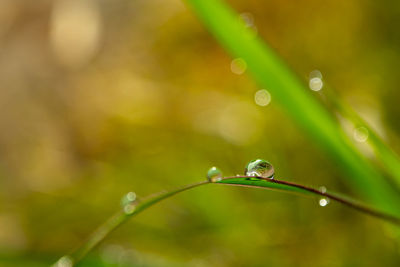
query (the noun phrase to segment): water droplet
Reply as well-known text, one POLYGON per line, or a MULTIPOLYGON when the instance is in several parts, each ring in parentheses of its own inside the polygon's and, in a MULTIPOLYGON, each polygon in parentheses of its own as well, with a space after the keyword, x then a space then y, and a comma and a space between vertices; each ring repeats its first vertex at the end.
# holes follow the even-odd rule
POLYGON ((355 130, 354 128, 353 137, 357 142, 363 142, 367 141, 367 140, 369 136, 369 132, 367 128, 365 127, 357 127, 355 130))
POLYGON ((73 261, 72 257, 66 255, 66 256, 61 257, 53 266, 54 267, 72 267, 73 265, 73 261))
POLYGON ((318 70, 314 70, 310 72, 309 79, 309 88, 314 91, 318 91, 322 89, 323 85, 322 76, 321 72, 318 70))
POLYGON ((239 17, 240 19, 244 24, 244 25, 251 37, 256 37, 258 32, 258 30, 254 22, 254 18, 252 14, 248 12, 243 12, 245 13, 241 13, 239 17))
POLYGON ((123 207, 128 204, 130 204, 136 200, 136 194, 133 192, 129 192, 123 196, 121 200, 121 206, 123 207))
POLYGON ((125 214, 129 215, 130 214, 135 210, 136 206, 136 194, 133 192, 129 192, 122 197, 121 202, 121 206, 125 214))
POLYGON ((135 211, 136 207, 136 205, 132 203, 133 204, 128 204, 123 207, 123 210, 126 215, 130 215, 131 214, 135 211))
POLYGON ((271 95, 270 94, 267 90, 263 89, 259 90, 255 93, 254 99, 257 105, 262 106, 266 106, 270 103, 271 99, 271 95))
POLYGON ((231 63, 231 71, 235 74, 240 75, 244 73, 246 71, 247 67, 247 63, 241 58, 235 58, 237 59, 233 59, 231 63))
POLYGON ((309 88, 314 91, 318 91, 322 89, 323 85, 323 83, 322 79, 318 77, 314 77, 309 80, 309 88))
POLYGON ((311 71, 309 75, 309 79, 315 78, 319 78, 321 79, 323 78, 322 73, 318 70, 315 70, 311 71))
POLYGON ((261 159, 257 159, 249 162, 246 167, 245 171, 245 175, 248 176, 256 176, 271 179, 275 178, 274 177, 274 169, 272 165, 272 164, 265 160, 261 159))
POLYGON ((213 167, 209 169, 207 173, 207 177, 210 182, 217 182, 222 180, 222 172, 219 168, 215 167, 213 167))
POLYGON ((325 186, 321 186, 320 185, 319 190, 321 193, 326 193, 327 190, 325 186))
POLYGON ((329 204, 330 201, 329 198, 321 198, 319 201, 319 205, 322 207, 324 207, 329 204))
POLYGON ((252 14, 248 12, 243 12, 245 13, 241 13, 239 17, 240 17, 240 19, 244 22, 247 27, 249 27, 253 25, 254 23, 254 18, 252 14))

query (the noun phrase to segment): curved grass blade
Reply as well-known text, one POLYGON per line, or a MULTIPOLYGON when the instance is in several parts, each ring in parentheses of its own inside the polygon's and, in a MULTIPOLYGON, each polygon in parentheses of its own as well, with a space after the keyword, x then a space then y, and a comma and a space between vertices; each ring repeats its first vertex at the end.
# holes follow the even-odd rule
POLYGON ((269 90, 274 97, 294 120, 308 132, 313 142, 317 143, 325 150, 340 164, 342 169, 347 171, 347 175, 341 176, 367 200, 383 210, 400 216, 400 196, 374 167, 366 161, 352 145, 349 139, 344 135, 339 126, 325 108, 312 97, 304 85, 281 60, 274 51, 247 29, 236 13, 221 1, 217 0, 186 0, 206 27, 216 38, 233 56, 242 58, 247 64, 249 70, 258 83, 269 90))
MULTIPOLYGON (((157 203, 174 195, 196 187, 212 183, 208 181, 204 181, 187 185, 171 191, 163 191, 149 196, 143 199, 139 202, 134 202, 132 211, 127 213, 122 209, 118 211, 96 230, 89 237, 79 248, 69 255, 64 256, 56 263, 52 266, 59 266, 61 260, 69 259, 72 265, 80 262, 83 258, 106 238, 113 231, 134 216, 147 209, 157 203)), ((400 226, 400 219, 396 217, 386 213, 378 211, 356 202, 333 194, 320 191, 306 186, 284 181, 265 179, 261 177, 246 176, 223 177, 220 181, 213 183, 218 184, 252 187, 267 189, 280 190, 285 192, 298 193, 304 195, 317 195, 324 196, 367 214, 389 221, 400 226)))

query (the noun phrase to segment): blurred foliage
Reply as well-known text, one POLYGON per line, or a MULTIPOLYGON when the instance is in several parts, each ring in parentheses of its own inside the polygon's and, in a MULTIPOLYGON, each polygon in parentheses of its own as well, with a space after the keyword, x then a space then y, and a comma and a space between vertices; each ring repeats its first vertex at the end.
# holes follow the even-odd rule
MULTIPOLYGON (((324 185, 330 190, 356 196, 356 190, 347 186, 341 177, 345 173, 276 105, 273 94, 269 105, 262 107, 254 104, 254 93, 260 89, 245 73, 239 76, 231 72, 231 59, 181 1, 72 0, 2 0, 0 7, 0 266, 46 266, 81 242, 118 207, 121 195, 133 190, 140 196, 203 179, 209 166, 217 165, 226 175, 242 173, 247 160, 264 157, 274 164, 277 177, 315 186, 324 185)), ((398 266, 400 259, 400 239, 390 226, 334 203, 322 208, 315 199, 253 189, 210 186, 182 194, 153 207, 114 232, 82 265, 87 266, 336 266, 398 266)), ((317 69, 322 72, 325 83, 336 89, 342 98, 365 119, 395 152, 400 153, 399 92, 397 70, 399 59, 399 4, 387 1, 272 1, 228 1, 237 11, 252 13, 259 37, 268 41, 307 84, 310 71, 317 69)), ((328 105, 333 115, 337 111, 328 105)))

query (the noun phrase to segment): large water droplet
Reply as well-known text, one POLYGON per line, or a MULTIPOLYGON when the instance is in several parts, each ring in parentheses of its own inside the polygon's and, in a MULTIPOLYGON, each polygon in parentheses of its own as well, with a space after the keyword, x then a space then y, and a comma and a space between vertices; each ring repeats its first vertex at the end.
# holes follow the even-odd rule
POLYGON ((122 197, 121 202, 121 206, 125 214, 129 215, 130 214, 135 210, 136 206, 136 194, 133 192, 129 192, 122 197))
POLYGON ((217 182, 222 180, 222 172, 219 168, 215 167, 213 167, 209 169, 207 173, 207 177, 210 182, 217 182))
POLYGON ((254 176, 272 179, 274 178, 274 169, 272 165, 272 164, 265 160, 261 159, 257 159, 249 162, 246 167, 245 171, 245 175, 248 176, 254 176))

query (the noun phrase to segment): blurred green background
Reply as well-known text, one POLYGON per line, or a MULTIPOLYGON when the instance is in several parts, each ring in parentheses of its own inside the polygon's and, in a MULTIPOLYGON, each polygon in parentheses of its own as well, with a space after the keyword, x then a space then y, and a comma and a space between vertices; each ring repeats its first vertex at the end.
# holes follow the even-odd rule
MULTIPOLYGON (((314 143, 274 101, 274 94, 265 107, 255 104, 255 93, 260 89, 243 68, 239 69, 181 0, 124 0, 1 0, 0 8, 0 266, 47 266, 78 245, 119 207, 120 197, 129 191, 135 191, 138 197, 204 179, 209 167, 216 165, 227 175, 242 174, 247 161, 256 158, 266 158, 274 164, 277 178, 319 187, 357 197, 356 190, 348 187, 340 167, 314 143)), ((389 225, 334 203, 321 208, 316 198, 306 198, 279 192, 217 185, 209 185, 178 195, 155 206, 129 221, 110 236, 83 262, 83 266, 398 266, 400 262, 400 236, 389 225)), ((322 72, 324 83, 331 87, 368 122, 394 151, 400 152, 400 98, 398 69, 400 57, 400 5, 392 1, 240 1, 227 1, 250 23, 254 30, 275 49, 307 85, 310 71, 317 69, 322 72)), ((369 149, 355 137, 354 142, 368 157, 369 149)), ((324 88, 318 92, 309 92, 325 104, 324 88)), ((342 127, 353 136, 352 125, 343 123, 342 127)), ((327 104, 332 114, 338 113, 327 104)))

